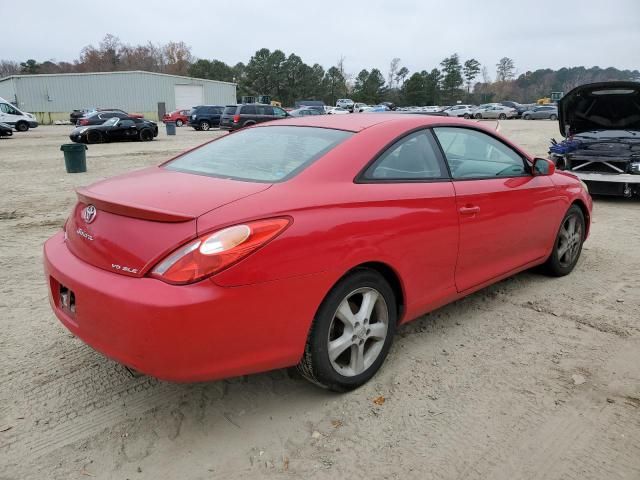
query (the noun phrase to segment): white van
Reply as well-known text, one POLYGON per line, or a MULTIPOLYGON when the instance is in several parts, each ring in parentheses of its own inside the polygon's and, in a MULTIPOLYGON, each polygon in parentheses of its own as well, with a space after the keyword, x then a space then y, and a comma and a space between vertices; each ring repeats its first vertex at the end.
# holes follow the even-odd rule
POLYGON ((23 112, 13 105, 1 97, 0 98, 0 123, 5 123, 15 128, 17 131, 24 132, 31 128, 37 128, 38 123, 33 115, 29 113, 23 112))

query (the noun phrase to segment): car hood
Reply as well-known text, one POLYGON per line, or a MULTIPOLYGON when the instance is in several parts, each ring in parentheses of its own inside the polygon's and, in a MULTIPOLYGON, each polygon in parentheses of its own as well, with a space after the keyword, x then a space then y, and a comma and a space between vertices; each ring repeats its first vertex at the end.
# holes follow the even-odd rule
POLYGON ((636 82, 621 81, 619 82, 602 82, 582 85, 573 89, 558 102, 558 117, 560 133, 565 137, 583 132, 597 130, 640 130, 640 83, 636 82))

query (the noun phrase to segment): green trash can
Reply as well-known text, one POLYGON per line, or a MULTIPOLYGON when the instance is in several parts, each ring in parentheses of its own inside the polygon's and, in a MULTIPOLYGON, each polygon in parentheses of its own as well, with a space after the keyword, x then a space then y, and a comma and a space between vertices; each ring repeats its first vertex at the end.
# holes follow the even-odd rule
POLYGON ((67 173, 77 173, 86 172, 86 154, 87 146, 83 144, 62 144, 60 150, 64 152, 65 165, 67 173))
POLYGON ((166 134, 169 135, 176 135, 176 123, 174 122, 169 122, 166 122, 166 134))

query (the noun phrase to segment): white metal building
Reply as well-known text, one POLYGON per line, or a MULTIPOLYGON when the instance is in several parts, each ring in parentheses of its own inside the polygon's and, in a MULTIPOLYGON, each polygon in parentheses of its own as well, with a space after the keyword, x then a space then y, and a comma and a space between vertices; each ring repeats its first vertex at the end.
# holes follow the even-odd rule
POLYGON ((116 108, 134 113, 143 113, 147 119, 157 119, 163 105, 167 112, 178 109, 185 109, 204 104, 223 105, 236 103, 236 84, 225 82, 141 71, 124 71, 118 72, 24 75, 14 75, 0 79, 0 96, 13 103, 22 110, 36 115, 40 123, 48 124, 56 120, 68 120, 70 112, 75 109, 102 108, 116 108))

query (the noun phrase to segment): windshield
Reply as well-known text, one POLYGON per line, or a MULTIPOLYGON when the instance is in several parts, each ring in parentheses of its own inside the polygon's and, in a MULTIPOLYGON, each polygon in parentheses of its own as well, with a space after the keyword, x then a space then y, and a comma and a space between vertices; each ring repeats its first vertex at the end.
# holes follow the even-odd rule
POLYGON ((273 183, 285 180, 293 176, 353 134, 347 131, 310 127, 282 126, 272 126, 242 130, 219 139, 187 153, 165 165, 167 169, 185 172, 241 180, 273 183))

